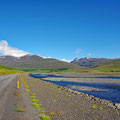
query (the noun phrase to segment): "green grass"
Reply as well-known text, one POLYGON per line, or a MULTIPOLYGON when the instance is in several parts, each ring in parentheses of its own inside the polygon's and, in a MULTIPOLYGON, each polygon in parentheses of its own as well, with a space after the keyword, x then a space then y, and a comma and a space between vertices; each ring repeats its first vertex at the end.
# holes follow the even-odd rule
POLYGON ((116 60, 118 59, 115 59, 108 63, 100 65, 100 66, 93 68, 83 67, 79 67, 67 68, 67 67, 65 68, 61 66, 61 68, 51 69, 21 69, 25 72, 40 73, 61 73, 76 74, 97 74, 108 73, 112 73, 110 74, 118 73, 119 75, 120 71, 120 59, 116 60))
POLYGON ((103 111, 103 108, 101 107, 98 109, 101 111, 103 111))
POLYGON ((99 120, 96 118, 92 119, 95 120, 99 120))
POLYGON ((19 108, 15 111, 19 112, 23 112, 25 111, 21 108, 19 108))
POLYGON ((115 60, 113 60, 110 62, 106 64, 99 66, 95 68, 90 69, 88 72, 93 73, 120 73, 120 59, 117 60, 116 58, 115 60))
POLYGON ((55 112, 51 112, 50 111, 49 116, 55 116, 57 114, 55 112))
POLYGON ((89 72, 94 73, 120 73, 120 65, 111 64, 107 64, 107 65, 100 66, 93 69, 89 70, 89 72))
POLYGON ((28 72, 33 72, 38 73, 36 72, 45 73, 58 72, 69 72, 73 70, 66 68, 62 68, 60 69, 21 69, 21 71, 28 72))
POLYGON ((71 96, 72 95, 66 94, 66 96, 70 98, 71 96))
POLYGON ((97 107, 97 105, 95 103, 92 107, 93 110, 94 108, 94 111, 97 107))
POLYGON ((42 108, 38 108, 40 109, 37 111, 38 114, 42 114, 40 113, 44 114, 47 112, 42 108))
POLYGON ((25 88, 29 88, 30 87, 26 84, 25 83, 25 88))
POLYGON ((34 92, 30 94, 32 95, 30 96, 35 96, 36 94, 36 92, 34 92))
POLYGON ((24 89, 26 90, 24 91, 29 93, 31 91, 27 89, 24 89))
POLYGON ((31 99, 36 99, 36 96, 30 96, 31 99))
POLYGON ((39 109, 41 106, 41 104, 34 103, 31 105, 37 109, 39 109))
POLYGON ((60 91, 62 89, 58 88, 57 91, 60 91))
POLYGON ((11 68, 0 65, 0 75, 15 74, 20 73, 21 73, 23 72, 12 68, 11 68))
POLYGON ((37 99, 32 99, 32 102, 36 103, 39 102, 37 99))
POLYGON ((41 113, 45 114, 47 112, 44 110, 42 110, 41 113))
POLYGON ((44 115, 40 116, 40 119, 43 120, 50 120, 52 119, 48 116, 44 116, 46 115, 42 116, 44 115))

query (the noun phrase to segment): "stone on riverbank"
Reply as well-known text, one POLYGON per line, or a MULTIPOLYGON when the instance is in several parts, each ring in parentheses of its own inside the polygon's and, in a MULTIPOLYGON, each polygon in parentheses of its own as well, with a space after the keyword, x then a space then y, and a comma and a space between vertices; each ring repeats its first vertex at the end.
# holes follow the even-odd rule
POLYGON ((115 103, 115 106, 118 107, 116 108, 120 110, 120 103, 115 103))

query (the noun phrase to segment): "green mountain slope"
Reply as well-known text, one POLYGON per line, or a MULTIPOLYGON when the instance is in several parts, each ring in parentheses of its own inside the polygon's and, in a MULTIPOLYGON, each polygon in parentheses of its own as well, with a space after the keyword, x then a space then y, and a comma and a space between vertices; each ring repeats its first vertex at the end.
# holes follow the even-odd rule
POLYGON ((0 64, 5 66, 12 67, 12 68, 21 70, 29 72, 35 72, 35 71, 39 72, 44 71, 42 72, 46 71, 45 72, 47 71, 49 72, 54 71, 52 72, 61 71, 65 71, 63 72, 67 71, 65 72, 70 71, 77 71, 84 70, 84 68, 77 65, 61 61, 56 59, 50 58, 45 59, 39 56, 35 55, 28 55, 18 58, 11 56, 1 56, 0 60, 0 64))
POLYGON ((112 60, 112 61, 108 63, 95 68, 90 70, 90 71, 97 72, 106 72, 104 73, 109 72, 120 72, 120 59, 116 59, 112 60))
POLYGON ((56 59, 50 58, 45 59, 39 56, 35 55, 28 55, 18 58, 11 56, 1 56, 0 59, 0 64, 11 68, 8 68, 0 67, 2 68, 1 71, 3 71, 3 74, 11 73, 15 73, 19 71, 13 70, 9 70, 12 68, 22 70, 26 72, 62 72, 79 73, 98 73, 110 73, 108 72, 117 73, 115 72, 119 73, 120 71, 120 59, 101 59, 97 58, 91 59, 82 59, 81 65, 82 64, 87 64, 87 66, 91 66, 89 67, 84 67, 70 63, 64 62, 56 59), (93 67, 91 67, 92 66, 90 65, 96 65, 93 67), (7 72, 6 70, 7 69, 7 72))
POLYGON ((7 67, 0 65, 0 75, 13 74, 19 73, 21 72, 12 68, 7 67))

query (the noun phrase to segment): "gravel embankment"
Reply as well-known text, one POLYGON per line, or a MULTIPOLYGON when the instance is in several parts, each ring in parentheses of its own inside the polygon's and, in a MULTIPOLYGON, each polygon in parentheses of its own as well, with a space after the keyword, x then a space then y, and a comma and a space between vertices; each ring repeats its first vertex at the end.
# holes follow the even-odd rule
MULTIPOLYGON (((102 101, 99 99, 92 96, 88 96, 88 95, 82 93, 74 92, 71 90, 67 88, 65 88, 48 83, 41 80, 32 78, 27 75, 23 75, 24 80, 26 81, 30 88, 31 92, 36 92, 37 94, 36 93, 37 98, 42 106, 46 112, 47 115, 50 115, 50 113, 54 113, 53 117, 52 115, 52 120, 120 120, 120 110, 116 109, 116 107, 111 103, 107 101, 102 101), (97 106, 94 110, 93 105, 97 105, 97 106)), ((57 78, 50 78, 52 80, 57 78)), ((68 79, 71 80, 72 82, 72 79, 68 79)), ((81 81, 83 80, 82 78, 81 81)), ((57 79, 59 79, 58 77, 57 79)), ((89 80, 88 81, 89 83, 89 80)))

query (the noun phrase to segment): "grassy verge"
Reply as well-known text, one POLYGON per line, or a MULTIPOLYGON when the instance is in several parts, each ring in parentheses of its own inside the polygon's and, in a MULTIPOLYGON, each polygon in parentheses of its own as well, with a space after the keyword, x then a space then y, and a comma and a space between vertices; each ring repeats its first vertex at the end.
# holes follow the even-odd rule
POLYGON ((72 70, 67 68, 62 68, 60 69, 22 69, 20 70, 26 72, 30 72, 39 73, 37 72, 42 73, 46 73, 59 72, 72 72, 72 70))
MULTIPOLYGON (((42 106, 43 105, 39 103, 39 101, 36 96, 36 92, 33 92, 33 94, 29 88, 28 84, 27 84, 26 80, 23 79, 22 75, 19 76, 23 83, 24 84, 25 92, 29 94, 27 94, 31 100, 31 104, 37 111, 36 115, 37 114, 39 114, 39 118, 42 120, 51 120, 50 116, 46 115, 46 112, 42 106)), ((21 113, 21 108, 17 109, 18 113, 20 111, 21 113)))
POLYGON ((11 68, 0 65, 0 75, 15 74, 20 73, 22 73, 24 71, 21 71, 11 68))
POLYGON ((68 74, 120 74, 120 66, 100 66, 102 67, 98 67, 89 69, 87 68, 79 70, 81 69, 70 69, 66 68, 56 69, 22 69, 21 71, 27 72, 30 73, 30 72, 35 73, 61 73, 65 74, 63 73, 68 74))

